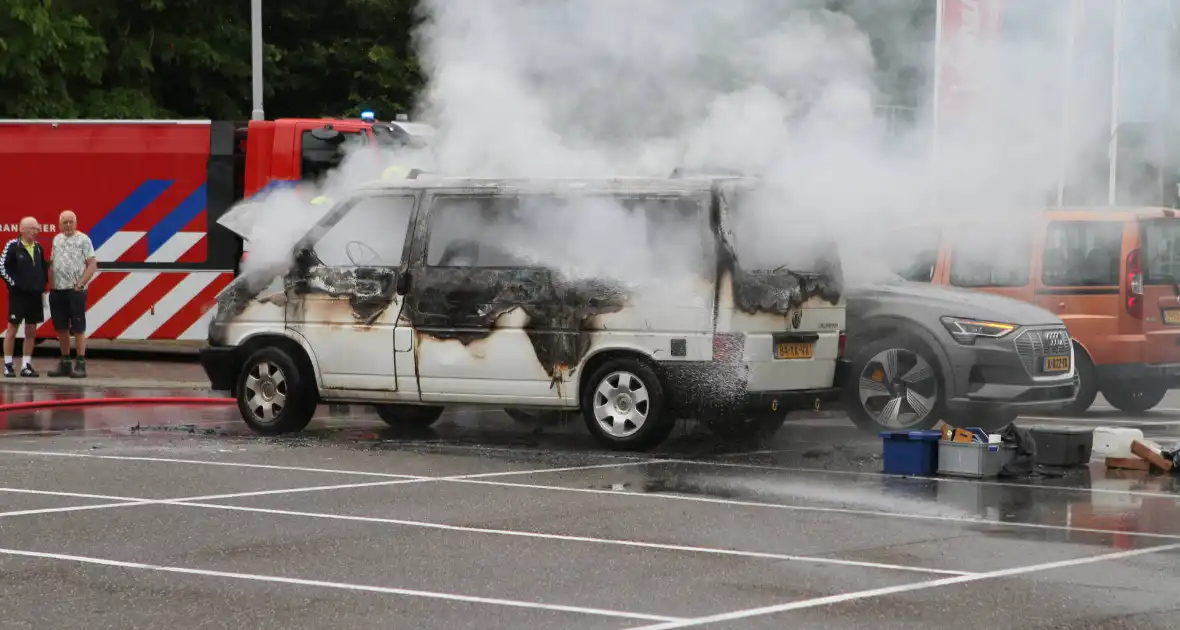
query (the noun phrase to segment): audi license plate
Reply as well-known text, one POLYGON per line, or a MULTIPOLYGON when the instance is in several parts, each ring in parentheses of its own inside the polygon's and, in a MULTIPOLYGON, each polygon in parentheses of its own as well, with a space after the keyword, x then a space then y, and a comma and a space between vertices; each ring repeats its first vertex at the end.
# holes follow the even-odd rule
POLYGON ((786 342, 784 343, 777 343, 775 347, 775 359, 812 359, 814 348, 812 343, 806 342, 786 342))
POLYGON ((1045 372, 1068 372, 1071 367, 1071 356, 1049 356, 1044 359, 1043 370, 1045 372))
POLYGON ((1167 309, 1163 311, 1163 319, 1165 324, 1175 325, 1180 324, 1180 309, 1167 309))

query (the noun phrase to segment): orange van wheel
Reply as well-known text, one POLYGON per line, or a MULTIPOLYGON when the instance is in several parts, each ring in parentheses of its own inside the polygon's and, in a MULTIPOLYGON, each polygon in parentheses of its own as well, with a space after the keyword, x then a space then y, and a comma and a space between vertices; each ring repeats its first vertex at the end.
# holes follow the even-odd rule
POLYGON ((1126 413, 1143 413, 1155 407, 1162 401, 1168 390, 1168 384, 1163 381, 1146 379, 1131 381, 1112 381, 1103 384, 1102 393, 1107 402, 1117 409, 1126 413))

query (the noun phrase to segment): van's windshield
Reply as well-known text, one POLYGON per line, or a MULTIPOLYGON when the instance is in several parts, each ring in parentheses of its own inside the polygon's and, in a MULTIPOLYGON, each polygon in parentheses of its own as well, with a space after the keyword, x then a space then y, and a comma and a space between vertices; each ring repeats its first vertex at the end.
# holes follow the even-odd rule
POLYGON ((1141 239, 1142 245, 1143 281, 1149 285, 1173 285, 1176 278, 1180 278, 1180 219, 1160 219, 1143 222, 1141 239))
POLYGON ((840 265, 835 239, 824 237, 821 221, 815 221, 814 214, 802 209, 789 209, 776 193, 768 189, 750 189, 727 194, 727 211, 722 219, 725 235, 741 268, 748 271, 762 272, 824 273, 840 265))

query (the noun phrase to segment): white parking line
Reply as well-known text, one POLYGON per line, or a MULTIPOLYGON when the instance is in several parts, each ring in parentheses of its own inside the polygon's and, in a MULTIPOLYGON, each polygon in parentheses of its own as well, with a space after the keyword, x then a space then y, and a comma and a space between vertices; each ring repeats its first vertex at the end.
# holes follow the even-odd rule
POLYGON ((109 503, 78 506, 72 506, 53 508, 32 509, 4 512, 0 512, 0 517, 6 517, 81 511, 102 509, 145 505, 155 503, 152 501, 129 501, 127 502, 109 503))
POLYGON ((336 589, 349 591, 378 593, 529 609, 574 613, 587 615, 666 622, 679 622, 681 618, 613 610, 463 595, 458 594, 294 578, 168 566, 71 555, 0 548, 0 554, 33 558, 58 560, 113 567, 202 576, 336 589))
POLYGON ((664 460, 669 463, 771 471, 811 473, 850 476, 864 476, 920 482, 955 483, 964 484, 1020 488, 1038 490, 1065 492, 1105 494, 1146 497, 1166 498, 1180 501, 1180 495, 1173 493, 1153 492, 1116 489, 1041 485, 962 478, 933 476, 927 477, 916 477, 890 474, 873 471, 856 471, 820 469, 726 462, 707 460, 664 460))
MULTIPOLYGON (((433 479, 400 479, 398 480, 318 486, 313 486, 296 488, 255 491, 194 497, 184 500, 200 501, 286 494, 302 493, 322 491, 350 489, 419 483, 433 479)), ((169 500, 160 500, 161 504, 169 500)))
POLYGON ((971 572, 934 569, 910 566, 857 561, 823 557, 801 556, 774 553, 745 551, 721 548, 692 546, 534 532, 460 526, 428 522, 376 517, 355 516, 203 503, 199 503, 192 500, 176 500, 163 502, 173 505, 246 512, 394 525, 458 532, 609 545, 649 549, 744 557, 786 561, 851 566, 866 568, 948 575, 973 575, 971 572))
POLYGON ((62 457, 88 459, 97 459, 123 461, 135 461, 163 463, 205 465, 210 466, 234 467, 317 473, 342 474, 402 479, 432 479, 424 476, 329 469, 247 463, 150 457, 99 455, 83 453, 0 449, 0 454, 32 456, 62 457))
MULTIPOLYGON (((599 544, 676 551, 823 564, 840 565, 944 575, 971 575, 971 572, 947 570, 820 557, 804 556, 658 543, 531 532, 527 531, 469 527, 410 520, 342 515, 205 503, 201 502, 216 499, 330 489, 341 486, 318 486, 297 489, 170 499, 152 499, 4 488, 0 488, 0 492, 7 492, 83 498, 101 498, 119 502, 91 505, 27 510, 0 513, 0 517, 63 512, 147 505, 175 505, 224 510, 386 524, 461 532, 599 544)), ((372 486, 414 483, 411 480, 362 484, 372 486)))
POLYGON ((646 493, 588 488, 578 488, 468 479, 449 480, 454 483, 476 484, 512 488, 621 496, 639 499, 672 500, 722 505, 806 512, 826 513, 912 520, 923 520, 985 526, 999 528, 1005 527, 1131 536, 1172 540, 1180 540, 1180 535, 1074 527, 1022 522, 997 521, 973 518, 864 510, 751 501, 661 493, 646 493))
POLYGON ((538 469, 499 471, 466 475, 438 477, 332 469, 314 468, 234 462, 131 456, 98 455, 83 453, 0 449, 0 454, 32 456, 41 456, 150 462, 252 468, 300 472, 323 473, 381 477, 385 478, 424 481, 472 479, 517 475, 525 475, 598 469, 661 463, 669 460, 642 458, 629 458, 625 461, 601 464, 538 469))
MULTIPOLYGON (((67 497, 99 499, 118 502, 110 504, 79 506, 0 512, 0 517, 88 510, 183 501, 205 501, 286 494, 413 484, 434 481, 457 481, 514 475, 525 475, 627 466, 641 465, 658 460, 643 460, 600 465, 507 471, 443 477, 404 477, 383 481, 290 488, 186 497, 161 500, 54 491, 11 488, 0 488, 0 492, 5 492, 67 497)), ((149 458, 148 461, 158 461, 203 464, 216 462, 204 462, 200 460, 177 460, 149 458)), ((53 456, 68 456, 112 458, 118 456, 94 456, 54 453, 53 456)), ((299 469, 320 472, 345 473, 349 472, 327 469, 299 469)), ((249 467, 276 467, 245 464, 249 467)), ((24 455, 25 451, 7 451, 24 455)), ((395 476, 380 474, 385 477, 395 476)))
POLYGON ((1100 425, 1122 425, 1145 426, 1176 426, 1180 425, 1180 420, 1137 420, 1121 418, 1070 417, 1042 416, 1020 416, 1021 419, 1044 421, 1067 422, 1100 425))
POLYGON ((134 499, 122 496, 102 495, 96 494, 54 491, 38 490, 15 488, 0 488, 0 492, 6 492, 16 494, 25 494, 45 496, 53 496, 75 498, 82 498, 109 501, 150 501, 147 499, 134 499))
POLYGON ((949 585, 960 584, 1078 566, 1082 565, 1180 549, 1180 543, 1143 549, 1132 550, 1081 558, 994 571, 965 576, 961 576, 841 594, 758 608, 750 609, 686 620, 639 627, 631 630, 669 630, 737 620, 878 597, 894 594, 924 590, 949 585))

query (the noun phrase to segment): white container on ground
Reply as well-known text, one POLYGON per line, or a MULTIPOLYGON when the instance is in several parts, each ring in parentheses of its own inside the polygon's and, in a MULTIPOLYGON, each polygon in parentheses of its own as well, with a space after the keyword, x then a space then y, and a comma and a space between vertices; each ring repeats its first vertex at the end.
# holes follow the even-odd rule
POLYGON ((979 443, 967 443, 942 440, 939 444, 938 463, 937 473, 942 475, 979 478, 996 477, 1005 464, 1012 460, 1016 449, 1014 445, 979 443))
POLYGON ((1093 432, 1093 444, 1091 452, 1091 461, 1109 458, 1134 458, 1131 447, 1133 441, 1144 442, 1144 436, 1141 430, 1132 428, 1112 427, 1096 427, 1093 432))

